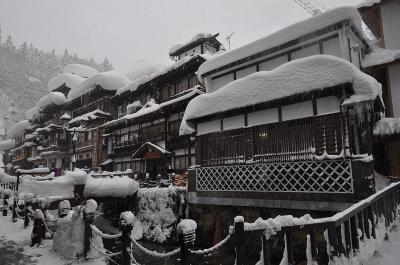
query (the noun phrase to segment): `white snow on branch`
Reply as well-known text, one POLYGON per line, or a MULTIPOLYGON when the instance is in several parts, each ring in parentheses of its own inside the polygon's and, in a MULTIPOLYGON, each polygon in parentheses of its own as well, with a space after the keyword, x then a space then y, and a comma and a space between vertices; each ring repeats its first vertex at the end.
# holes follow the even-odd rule
POLYGON ((271 71, 264 71, 258 72, 232 82, 212 93, 207 93, 199 96, 190 101, 184 115, 180 130, 180 135, 194 133, 194 128, 192 124, 188 123, 190 120, 243 107, 253 106, 255 104, 267 102, 299 94, 330 87, 346 83, 351 83, 355 94, 345 101, 347 105, 354 101, 365 100, 372 100, 381 95, 381 84, 377 82, 374 78, 362 72, 357 68, 346 60, 336 57, 328 55, 315 55, 286 63, 278 67, 271 71))
POLYGON ((222 53, 209 60, 200 66, 198 70, 198 75, 200 80, 202 75, 213 70, 247 57, 261 52, 277 46, 329 26, 339 22, 349 20, 353 23, 360 33, 363 33, 361 17, 356 8, 352 7, 340 7, 328 11, 300 22, 293 24, 272 34, 248 44, 226 53, 222 53))

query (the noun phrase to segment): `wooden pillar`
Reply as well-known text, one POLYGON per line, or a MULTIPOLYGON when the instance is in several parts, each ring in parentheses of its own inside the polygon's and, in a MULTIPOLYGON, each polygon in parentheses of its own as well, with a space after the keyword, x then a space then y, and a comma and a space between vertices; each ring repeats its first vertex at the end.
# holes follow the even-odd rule
POLYGON ((294 255, 293 240, 293 236, 291 232, 287 232, 285 233, 286 245, 287 251, 288 265, 295 265, 294 255))
POLYGON ((234 229, 234 241, 235 245, 236 261, 235 265, 246 265, 247 263, 245 251, 244 238, 245 240, 244 231, 244 218, 240 216, 235 218, 234 229))
POLYGON ((130 237, 133 226, 129 224, 124 224, 121 226, 122 234, 121 239, 122 243, 121 256, 121 265, 131 265, 131 241, 130 237))
POLYGON ((314 230, 310 230, 309 233, 310 240, 310 244, 312 260, 314 263, 319 264, 318 252, 317 243, 315 232, 314 230))
POLYGON ((271 247, 270 243, 267 239, 265 235, 264 234, 261 236, 262 242, 262 247, 263 259, 264 265, 271 265, 271 256, 270 258, 271 247))

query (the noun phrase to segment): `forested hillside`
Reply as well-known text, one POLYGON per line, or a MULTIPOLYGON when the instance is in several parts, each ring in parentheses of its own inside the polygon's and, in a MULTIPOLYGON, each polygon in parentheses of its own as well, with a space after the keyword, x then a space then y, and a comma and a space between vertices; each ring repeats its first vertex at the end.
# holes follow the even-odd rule
POLYGON ((17 121, 24 119, 25 111, 33 107, 36 103, 38 99, 48 93, 47 84, 49 80, 57 74, 61 72, 64 66, 70 63, 78 63, 90 66, 100 71, 113 69, 111 64, 106 57, 103 62, 98 63, 91 59, 90 60, 79 58, 76 54, 71 55, 66 48, 62 56, 56 54, 55 50, 49 52, 41 50, 26 42, 18 47, 13 43, 11 36, 5 37, 1 35, 1 27, 0 30, 0 128, 6 128, 17 121))

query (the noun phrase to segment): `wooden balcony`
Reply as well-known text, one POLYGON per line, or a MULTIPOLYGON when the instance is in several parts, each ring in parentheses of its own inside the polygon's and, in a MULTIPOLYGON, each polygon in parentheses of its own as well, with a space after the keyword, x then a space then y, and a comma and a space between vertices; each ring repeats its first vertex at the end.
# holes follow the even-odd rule
POLYGON ((197 136, 196 141, 196 168, 190 172, 188 181, 189 201, 195 204, 207 204, 283 208, 325 210, 333 211, 345 208, 350 203, 366 197, 373 192, 373 163, 368 159, 359 159, 360 156, 350 156, 352 150, 344 144, 348 141, 346 123, 340 114, 326 115, 226 131, 197 136))

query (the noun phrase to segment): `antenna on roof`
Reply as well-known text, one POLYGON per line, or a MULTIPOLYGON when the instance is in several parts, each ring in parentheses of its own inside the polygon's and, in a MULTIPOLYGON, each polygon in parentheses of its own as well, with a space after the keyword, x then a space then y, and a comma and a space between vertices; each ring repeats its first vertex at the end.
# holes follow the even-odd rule
POLYGON ((307 12, 311 15, 314 16, 322 13, 322 12, 327 9, 325 7, 321 8, 318 8, 314 3, 313 5, 312 1, 306 0, 294 0, 294 2, 298 4, 301 7, 307 12))
POLYGON ((230 46, 231 40, 231 38, 234 33, 235 32, 232 32, 225 37, 225 38, 228 44, 228 51, 230 51, 231 45, 230 46))

